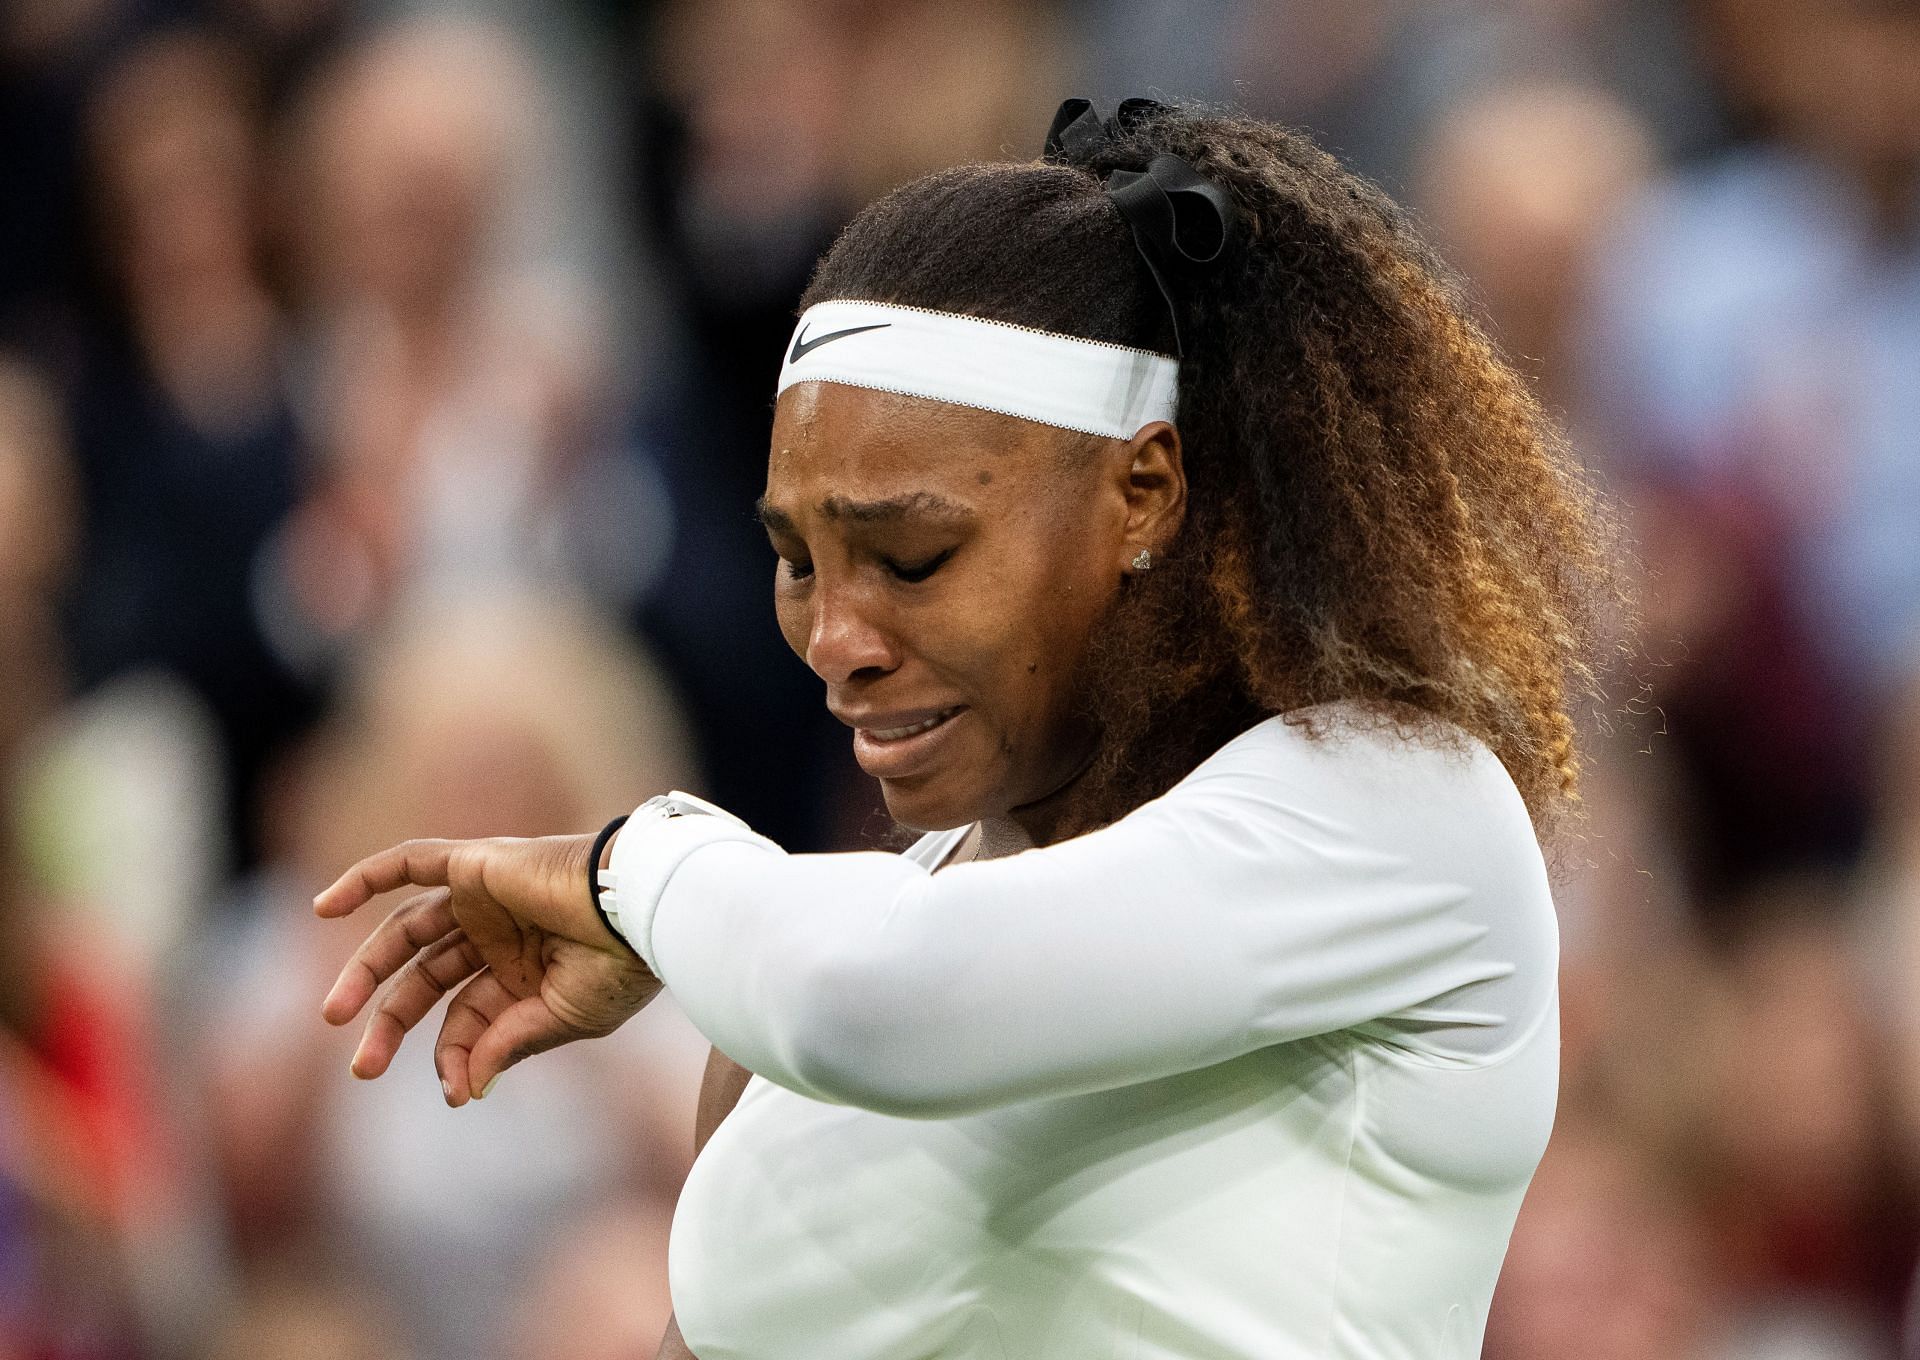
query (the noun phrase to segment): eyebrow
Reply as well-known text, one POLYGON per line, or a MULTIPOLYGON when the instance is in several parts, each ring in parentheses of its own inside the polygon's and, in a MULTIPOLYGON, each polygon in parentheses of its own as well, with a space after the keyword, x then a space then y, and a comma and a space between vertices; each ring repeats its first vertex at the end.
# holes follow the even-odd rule
MULTIPOLYGON (((863 524, 886 523, 912 518, 951 522, 969 521, 977 517, 971 507, 932 492, 918 491, 899 496, 870 501, 854 501, 842 496, 829 496, 819 504, 820 514, 831 520, 844 519, 863 524)), ((792 519, 767 501, 763 495, 756 503, 755 512, 760 522, 771 531, 792 535, 795 531, 792 519)))

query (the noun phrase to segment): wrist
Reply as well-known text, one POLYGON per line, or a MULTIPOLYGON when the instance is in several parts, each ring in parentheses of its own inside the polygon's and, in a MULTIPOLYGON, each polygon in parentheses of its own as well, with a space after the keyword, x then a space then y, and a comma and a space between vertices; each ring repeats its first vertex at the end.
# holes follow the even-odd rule
POLYGON ((596 872, 596 881, 604 887, 597 902, 611 928, 657 975, 659 970, 652 946, 653 923, 670 880, 686 858, 706 845, 721 841, 754 843, 780 853, 776 845, 751 830, 743 821, 718 806, 677 791, 651 799, 636 809, 627 823, 608 835, 619 839, 606 852, 606 867, 596 872))
POLYGON ((590 844, 586 869, 587 891, 595 914, 607 934, 618 948, 627 953, 636 952, 605 905, 605 893, 611 882, 611 875, 605 872, 611 862, 613 844, 631 815, 623 814, 611 820, 599 833, 590 844))

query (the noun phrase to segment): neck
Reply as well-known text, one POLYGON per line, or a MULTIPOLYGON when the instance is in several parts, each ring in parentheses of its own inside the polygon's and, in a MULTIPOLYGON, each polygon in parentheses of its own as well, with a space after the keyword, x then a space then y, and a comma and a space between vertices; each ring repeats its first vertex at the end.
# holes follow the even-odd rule
POLYGON ((994 859, 1032 848, 1035 843, 1022 826, 1008 816, 984 819, 975 826, 971 835, 962 843, 962 855, 971 860, 994 859))
POLYGON ((1002 841, 1020 840, 1015 849, 1047 845, 1059 839, 1062 827, 1071 806, 1071 798, 1076 786, 1085 778, 1099 751, 1098 739, 1089 741, 1086 754, 1060 784, 1041 798, 1012 809, 1000 816, 982 819, 983 844, 989 834, 1002 841), (997 832, 988 832, 996 824, 1002 828, 997 832))

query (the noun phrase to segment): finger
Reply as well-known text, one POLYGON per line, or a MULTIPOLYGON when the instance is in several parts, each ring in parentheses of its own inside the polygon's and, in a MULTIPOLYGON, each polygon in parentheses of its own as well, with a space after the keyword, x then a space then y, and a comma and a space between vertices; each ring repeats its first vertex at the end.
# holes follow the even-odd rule
POLYGON ((410 884, 421 886, 443 886, 449 882, 447 866, 460 841, 419 839, 402 843, 358 862, 313 900, 315 913, 323 917, 347 916, 374 897, 410 884))
POLYGON ((322 1004, 322 1017, 330 1023, 339 1026, 351 1020, 384 982, 423 949, 431 946, 455 927, 449 888, 436 888, 409 898, 392 911, 358 948, 342 970, 322 1004))
POLYGON ((351 1065, 355 1075, 368 1080, 384 1073, 407 1034, 450 989, 485 966, 477 950, 462 930, 455 929, 415 956, 400 972, 371 1016, 351 1065))
POLYGON ((519 999, 488 969, 477 974, 451 998, 443 1018, 435 1049, 435 1064, 449 1105, 458 1107, 471 1098, 474 1088, 469 1079, 469 1057, 471 1049, 492 1023, 519 999))
POLYGON ((585 1036, 582 1032, 557 1018, 541 996, 536 995, 516 1001, 497 1016, 471 1047, 468 1062, 469 1084, 482 1095, 486 1094, 493 1080, 509 1067, 526 1058, 585 1036))

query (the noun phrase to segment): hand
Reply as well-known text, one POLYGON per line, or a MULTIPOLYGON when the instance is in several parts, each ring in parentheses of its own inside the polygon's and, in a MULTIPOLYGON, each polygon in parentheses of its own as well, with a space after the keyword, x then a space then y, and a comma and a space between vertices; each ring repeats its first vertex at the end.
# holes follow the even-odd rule
POLYGON ((465 982, 449 1003, 436 1045, 435 1063, 449 1106, 483 1096, 500 1073, 523 1058, 570 1041, 609 1033, 652 999, 662 985, 633 951, 608 930, 588 900, 588 864, 593 836, 412 841, 362 860, 313 900, 316 915, 343 918, 380 894, 408 885, 427 888, 395 908, 354 953, 322 1005, 328 1023, 343 1026, 357 1015, 387 978, 398 975, 370 1017, 351 1065, 356 1076, 371 1079, 386 1070, 407 1032, 449 991, 465 982))

